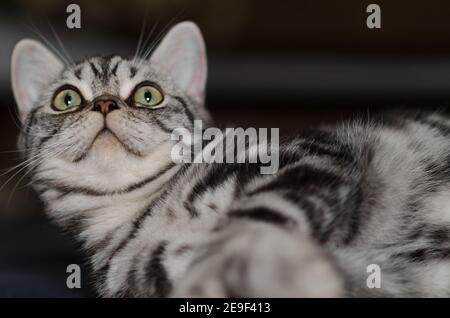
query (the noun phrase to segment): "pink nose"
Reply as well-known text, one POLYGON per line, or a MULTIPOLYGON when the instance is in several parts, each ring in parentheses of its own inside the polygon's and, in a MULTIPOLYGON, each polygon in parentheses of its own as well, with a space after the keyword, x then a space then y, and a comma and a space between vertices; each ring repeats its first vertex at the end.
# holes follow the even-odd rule
POLYGON ((100 101, 96 101, 92 110, 94 111, 98 111, 104 114, 105 115, 115 109, 118 109, 117 103, 113 100, 98 100, 100 101))

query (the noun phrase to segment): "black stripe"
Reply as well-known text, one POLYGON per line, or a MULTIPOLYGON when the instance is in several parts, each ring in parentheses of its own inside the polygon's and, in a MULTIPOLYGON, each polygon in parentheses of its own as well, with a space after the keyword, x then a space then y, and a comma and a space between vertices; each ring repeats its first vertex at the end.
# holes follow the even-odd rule
POLYGON ((212 191, 232 177, 236 177, 236 182, 239 186, 239 189, 243 189, 248 182, 259 175, 260 169, 260 165, 256 164, 245 163, 241 164, 237 163, 222 163, 220 164, 210 164, 207 173, 197 182, 192 186, 191 191, 188 195, 184 203, 184 207, 190 212, 192 216, 197 216, 198 212, 194 211, 194 202, 203 195, 206 191, 210 190, 212 191))
POLYGON ((111 72, 114 76, 117 76, 117 71, 119 64, 123 61, 121 60, 119 61, 118 61, 112 69, 111 72))
POLYGON ((266 207, 260 207, 246 210, 236 210, 229 212, 229 216, 233 218, 244 218, 259 221, 270 223, 283 226, 291 226, 296 224, 297 222, 293 219, 278 212, 279 211, 272 210, 266 207))
POLYGON ((188 106, 185 100, 182 98, 178 96, 173 96, 174 98, 182 104, 184 110, 186 115, 191 123, 193 124, 195 119, 195 117, 194 115, 188 107, 188 106))
POLYGON ((121 225, 119 225, 110 230, 100 239, 92 243, 90 243, 90 247, 89 250, 94 252, 94 253, 105 249, 108 247, 121 225))
POLYGON ((299 138, 295 136, 283 137, 280 143, 280 167, 297 162, 306 156, 310 155, 325 156, 329 157, 341 166, 346 164, 350 164, 355 160, 354 155, 349 146, 341 142, 336 136, 331 133, 320 131, 315 131, 313 132, 307 131, 299 138))
POLYGON ((130 66, 130 79, 131 79, 135 76, 137 72, 137 68, 133 66, 130 66))
POLYGON ((79 68, 78 66, 74 72, 74 74, 79 80, 83 79, 81 77, 81 73, 83 69, 83 66, 79 66, 79 68))
POLYGON ((323 207, 317 207, 309 202, 305 197, 305 196, 300 193, 294 191, 290 191, 292 192, 285 193, 284 197, 298 206, 300 211, 304 212, 309 226, 311 230, 312 236, 322 242, 328 241, 328 237, 324 236, 323 224, 322 211, 323 207))
POLYGON ((405 217, 405 221, 410 221, 404 225, 406 228, 401 232, 405 232, 405 237, 401 241, 401 245, 405 244, 405 241, 412 243, 419 240, 424 240, 432 246, 441 246, 445 244, 450 241, 450 230, 447 226, 443 225, 432 224, 420 222, 415 218, 410 217, 409 219, 405 217), (415 224, 411 227, 406 227, 409 224, 415 224))
POLYGON ((352 172, 351 176, 347 175, 348 173, 336 174, 325 169, 321 169, 306 165, 299 165, 292 167, 286 168, 272 181, 252 191, 249 195, 259 194, 269 191, 273 191, 283 196, 298 206, 300 211, 304 211, 312 230, 313 236, 323 243, 329 240, 332 234, 334 239, 348 245, 356 236, 359 232, 359 228, 362 211, 359 210, 362 202, 362 186, 358 180, 360 173, 352 172), (349 190, 347 196, 338 195, 338 189, 345 187, 349 190), (320 200, 320 205, 311 203, 310 197, 320 200))
POLYGON ((416 262, 421 263, 426 262, 432 260, 448 260, 450 257, 450 248, 446 248, 426 246, 428 247, 420 248, 414 250, 398 253, 392 256, 395 258, 404 258, 411 262, 416 262))
POLYGON ((96 67, 93 62, 89 62, 89 66, 90 65, 92 71, 97 78, 98 76, 99 78, 100 72, 96 67))
POLYGON ((232 169, 228 166, 224 164, 212 165, 207 174, 205 175, 193 185, 183 205, 188 210, 192 217, 198 217, 198 212, 194 208, 194 204, 197 198, 201 197, 207 190, 213 191, 218 185, 223 183, 226 180, 231 177, 231 173, 235 173, 234 169, 232 169))
MULTIPOLYGON (((141 297, 143 296, 138 287, 139 286, 138 281, 137 273, 139 268, 138 269, 139 262, 141 258, 140 253, 136 252, 131 261, 127 275, 126 282, 126 288, 120 290, 116 292, 116 297, 123 297, 128 298, 137 297, 141 297)), ((154 286, 148 286, 148 288, 152 288, 154 286)))
POLYGON ((280 190, 284 189, 287 190, 295 189, 299 192, 307 190, 310 191, 315 189, 319 190, 321 188, 326 186, 328 188, 338 186, 344 181, 343 176, 337 174, 329 170, 317 168, 306 164, 303 164, 291 167, 288 167, 284 170, 280 172, 278 176, 273 181, 262 186, 249 193, 252 195, 267 191, 280 190))
MULTIPOLYGON (((91 146, 90 146, 87 151, 85 151, 72 160, 73 163, 77 163, 82 161, 87 158, 88 155, 91 148, 91 146)), ((96 139, 95 137, 94 141, 96 139)))
POLYGON ((352 155, 349 150, 342 146, 338 148, 336 145, 332 147, 328 146, 322 144, 317 142, 306 144, 303 145, 305 151, 316 156, 326 156, 336 161, 336 163, 342 163, 347 164, 353 161, 352 155))
POLYGON ((173 130, 167 127, 162 121, 155 117, 156 118, 153 118, 155 122, 159 127, 162 130, 167 133, 172 133, 173 130))
POLYGON ((63 232, 67 233, 68 234, 74 238, 78 240, 79 238, 78 236, 85 227, 86 229, 86 222, 87 220, 85 216, 81 212, 74 215, 67 219, 61 220, 60 221, 63 225, 63 232))
POLYGON ((109 76, 110 62, 109 57, 107 60, 106 58, 101 60, 102 76, 102 80, 106 82, 109 76))
POLYGON ((121 190, 107 191, 100 191, 95 189, 84 187, 75 187, 61 183, 57 183, 52 180, 44 179, 39 179, 35 181, 42 184, 55 189, 61 192, 60 198, 70 193, 79 193, 91 196, 97 196, 116 195, 123 194, 139 189, 160 177, 176 165, 172 162, 169 164, 157 173, 138 182, 130 185, 121 190))
POLYGON ((60 128, 54 128, 50 133, 49 135, 41 138, 38 143, 36 147, 36 148, 40 148, 47 142, 54 137, 55 134, 58 133, 58 132, 60 128))
POLYGON ((145 271, 147 279, 147 284, 154 287, 153 293, 148 296, 152 297, 166 297, 170 292, 172 288, 172 284, 168 278, 167 272, 163 264, 164 255, 166 250, 167 242, 163 241, 155 248, 151 255, 150 259, 147 264, 145 271))
POLYGON ((164 191, 160 196, 160 197, 154 200, 138 214, 138 216, 133 222, 132 227, 126 236, 122 240, 115 249, 111 252, 107 262, 98 272, 103 279, 106 279, 106 276, 109 269, 110 261, 122 250, 127 246, 136 235, 141 227, 142 224, 147 217, 150 216, 153 209, 159 202, 164 202, 167 196, 171 193, 172 189, 177 183, 178 179, 182 176, 184 176, 185 172, 190 168, 190 164, 185 164, 178 171, 175 176, 172 177, 169 185, 167 185, 164 191))
POLYGON ((41 148, 60 131, 66 119, 58 117, 54 117, 54 115, 46 115, 44 114, 40 116, 41 122, 38 124, 42 127, 46 127, 49 131, 49 135, 40 138, 35 146, 35 148, 41 148))

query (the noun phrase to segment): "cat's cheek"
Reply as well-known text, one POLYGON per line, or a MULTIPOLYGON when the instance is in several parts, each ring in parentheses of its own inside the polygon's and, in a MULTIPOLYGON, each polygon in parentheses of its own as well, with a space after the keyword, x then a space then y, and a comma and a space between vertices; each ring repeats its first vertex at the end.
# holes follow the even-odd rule
POLYGON ((98 113, 96 113, 92 112, 85 120, 85 122, 82 128, 83 131, 81 132, 87 142, 91 143, 97 136, 105 127, 105 123, 104 116, 98 113))
POLYGON ((120 129, 120 127, 123 123, 124 119, 120 111, 115 111, 108 114, 105 119, 105 125, 114 132, 116 133, 117 132, 118 133, 120 129))
POLYGON ((73 143, 77 146, 71 147, 75 153, 71 153, 71 151, 68 151, 67 155, 73 157, 77 158, 82 157, 86 154, 95 142, 101 131, 105 128, 104 119, 103 115, 92 112, 89 115, 79 120, 80 124, 77 128, 73 130, 75 135, 68 139, 71 140, 77 140, 73 143))
MULTIPOLYGON (((129 118, 124 114, 120 111, 114 111, 109 114, 105 119, 105 126, 123 143, 129 146, 134 146, 130 144, 135 138, 137 131, 141 131, 143 129, 138 127, 141 125, 134 120, 129 118)), ((143 139, 138 139, 143 143, 143 139)))

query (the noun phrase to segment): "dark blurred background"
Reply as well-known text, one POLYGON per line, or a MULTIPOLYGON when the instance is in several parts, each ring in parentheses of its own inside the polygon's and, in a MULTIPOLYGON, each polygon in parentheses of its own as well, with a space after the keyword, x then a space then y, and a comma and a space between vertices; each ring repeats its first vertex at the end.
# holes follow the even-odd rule
POLYGON ((447 105, 450 97, 450 2, 442 0, 425 1, 411 0, 381 1, 263 0, 148 0, 107 1, 14 0, 0 2, 0 125, 2 134, 0 140, 0 226, 0 296, 56 296, 61 297, 92 296, 85 274, 81 291, 66 289, 66 265, 73 263, 82 264, 84 259, 72 242, 45 219, 39 202, 27 187, 28 180, 20 172, 14 177, 15 170, 7 174, 7 169, 20 162, 14 150, 18 129, 10 83, 10 56, 14 43, 25 36, 39 39, 36 29, 57 47, 58 43, 51 29, 55 30, 74 59, 81 59, 93 54, 134 54, 143 22, 147 21, 147 33, 154 27, 153 39, 176 23, 186 19, 195 21, 203 31, 208 50, 209 63, 208 106, 219 123, 259 127, 279 127, 282 133, 356 116, 372 116, 380 111, 396 107, 411 108, 439 108, 447 105), (81 29, 66 29, 66 6, 74 2, 81 6, 81 29), (372 2, 381 6, 381 29, 367 29, 366 24, 366 8, 372 2))

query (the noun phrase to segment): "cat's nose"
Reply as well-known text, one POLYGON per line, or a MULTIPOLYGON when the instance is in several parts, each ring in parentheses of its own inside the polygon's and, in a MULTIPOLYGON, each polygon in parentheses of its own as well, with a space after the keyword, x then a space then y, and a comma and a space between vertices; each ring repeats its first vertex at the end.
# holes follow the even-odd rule
POLYGON ((112 99, 102 99, 94 102, 94 106, 91 110, 100 112, 105 115, 114 110, 119 108, 117 104, 117 102, 112 99))

